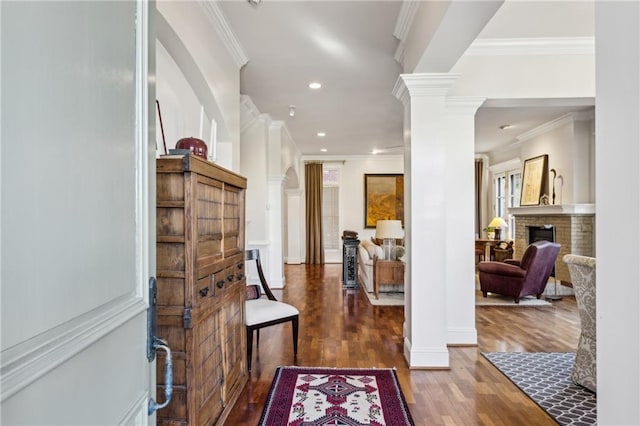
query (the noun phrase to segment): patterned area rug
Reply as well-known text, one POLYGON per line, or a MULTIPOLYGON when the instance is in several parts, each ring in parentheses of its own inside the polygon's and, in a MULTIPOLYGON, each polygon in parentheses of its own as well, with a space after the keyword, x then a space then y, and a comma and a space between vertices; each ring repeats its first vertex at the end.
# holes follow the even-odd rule
POLYGON ((575 353, 546 353, 494 352, 481 354, 486 358, 508 378, 561 425, 568 425, 577 426, 597 424, 596 395, 582 387, 573 383, 570 379, 575 353))
POLYGON ((414 425, 403 394, 400 388, 395 370, 391 369, 351 369, 300 367, 278 367, 260 421, 259 426, 300 426, 335 425, 356 426, 363 425, 382 426, 399 426, 414 425))
POLYGON ((374 293, 369 293, 364 290, 362 290, 368 298, 370 303, 375 306, 404 306, 404 293, 394 292, 389 292, 379 293, 379 297, 377 300, 374 293))

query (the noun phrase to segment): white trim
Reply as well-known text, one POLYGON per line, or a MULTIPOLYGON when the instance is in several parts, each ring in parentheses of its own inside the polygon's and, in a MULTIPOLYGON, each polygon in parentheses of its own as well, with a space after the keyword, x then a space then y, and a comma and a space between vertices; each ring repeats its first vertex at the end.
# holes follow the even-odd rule
MULTIPOLYGON (((461 75, 457 73, 417 73, 415 74, 401 74, 400 77, 404 83, 411 97, 418 96, 445 96, 461 75)), ((396 89, 394 86, 394 93, 399 100, 403 93, 396 94, 396 89)), ((395 83, 397 87, 398 82, 395 83)))
POLYGON ((411 28, 414 19, 417 13, 420 3, 421 2, 416 1, 408 0, 403 1, 401 6, 393 33, 394 36, 402 42, 404 42, 411 28))
POLYGON ((517 136, 516 137, 517 141, 522 142, 529 140, 558 128, 574 122, 575 121, 586 121, 594 118, 594 113, 590 111, 582 112, 569 113, 543 124, 517 136))
POLYGON ((464 54, 466 56, 498 56, 513 55, 517 56, 534 55, 586 55, 595 53, 595 39, 592 35, 587 37, 559 37, 537 38, 515 38, 493 39, 478 39, 474 41, 464 54))
POLYGON ((330 155, 306 155, 301 157, 300 161, 304 162, 307 161, 322 161, 326 163, 332 162, 344 164, 349 161, 356 161, 360 160, 375 161, 387 162, 391 160, 403 160, 404 156, 401 154, 387 154, 379 153, 381 154, 355 155, 336 156, 330 155))
POLYGON ((405 52, 405 43, 401 41, 398 44, 393 57, 399 64, 403 64, 405 52))
MULTIPOLYGON (((136 236, 136 295, 147 302, 147 283, 150 276, 149 266, 150 250, 149 244, 150 238, 149 222, 150 218, 149 193, 150 178, 149 139, 149 129, 154 127, 150 119, 149 96, 148 84, 149 66, 148 2, 139 0, 137 6, 136 45, 136 101, 135 182, 136 199, 135 204, 136 236)), ((152 112, 155 118, 155 104, 152 112)))
MULTIPOLYGON (((127 426, 131 425, 138 426, 149 426, 148 404, 150 396, 146 391, 139 396, 128 411, 118 423, 118 426, 127 426)), ((154 420, 153 424, 155 424, 154 420)))
POLYGON ((132 293, 115 299, 110 302, 30 339, 3 351, 0 367, 0 375, 2 379, 2 387, 0 391, 0 401, 4 401, 96 342, 100 339, 147 310, 147 303, 140 297, 135 297, 132 293))
POLYGON ((223 43, 239 69, 243 67, 248 62, 248 58, 243 48, 235 34, 231 28, 223 12, 214 0, 202 0, 201 4, 207 15, 210 19, 217 34, 222 39, 223 43))
POLYGON ((477 345, 477 332, 475 327, 469 328, 462 328, 450 327, 447 331, 447 345, 477 345))
POLYGON ((248 95, 240 95, 240 102, 241 122, 240 131, 241 133, 245 131, 255 122, 261 114, 259 110, 255 105, 252 100, 248 95))
POLYGON ((397 78, 393 88, 392 93, 403 105, 406 108, 410 106, 410 98, 408 88, 403 79, 402 74, 397 78))
POLYGON ((484 103, 487 98, 485 97, 461 96, 453 96, 446 99, 446 104, 447 112, 452 114, 461 115, 466 115, 470 114, 475 115, 479 107, 484 103))
POLYGON ((533 206, 513 207, 508 209, 509 214, 516 216, 520 216, 524 215, 528 216, 535 215, 576 215, 580 214, 589 215, 594 215, 596 211, 595 204, 563 204, 561 205, 556 205, 542 206, 544 205, 533 206))
POLYGON ((498 163, 488 167, 489 171, 493 174, 502 173, 513 170, 520 169, 522 164, 520 158, 516 158, 499 163, 498 163))
POLYGON ((410 369, 442 368, 450 368, 449 359, 449 352, 446 346, 442 347, 424 348, 417 349, 414 344, 410 349, 408 358, 407 359, 410 369))

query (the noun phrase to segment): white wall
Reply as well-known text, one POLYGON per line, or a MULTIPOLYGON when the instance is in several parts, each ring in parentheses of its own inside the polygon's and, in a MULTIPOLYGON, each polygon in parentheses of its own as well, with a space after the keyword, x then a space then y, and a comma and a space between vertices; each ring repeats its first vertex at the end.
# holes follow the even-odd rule
MULTIPOLYGON (((404 161, 402 155, 372 155, 370 156, 353 156, 337 158, 316 156, 312 157, 303 157, 302 160, 322 160, 327 162, 332 161, 344 161, 341 171, 340 206, 340 211, 342 226, 342 230, 353 230, 359 233, 359 240, 368 239, 375 235, 375 228, 364 228, 364 174, 395 174, 404 172, 404 161)), ((305 220, 303 209, 301 218, 303 225, 305 220)))
POLYGON ((246 220, 247 224, 246 233, 247 242, 254 243, 267 241, 266 208, 268 202, 267 195, 267 125, 265 124, 266 116, 256 120, 243 131, 241 141, 241 152, 240 173, 247 178, 246 203, 246 220))
POLYGON ((640 257, 640 171, 638 165, 640 158, 640 2, 601 2, 597 1, 596 6, 597 95, 596 100, 596 164, 598 172, 596 187, 596 240, 597 274, 596 300, 597 322, 597 345, 598 425, 640 425, 640 312, 638 308, 640 301, 640 269, 638 261, 640 257), (615 285, 616 291, 611 291, 610 285, 615 285))
POLYGON ((178 139, 188 136, 201 137, 211 145, 210 129, 212 118, 217 122, 217 163, 238 172, 240 165, 240 98, 240 68, 243 64, 230 52, 227 39, 220 36, 220 22, 212 17, 218 15, 211 13, 211 7, 216 7, 215 3, 185 2, 157 2, 157 39, 161 45, 157 49, 158 58, 157 91, 163 115, 163 121, 168 148, 173 148, 178 139), (201 107, 204 107, 203 131, 200 136, 201 107))
MULTIPOLYGON (((595 171, 594 147, 595 139, 593 133, 594 119, 592 111, 588 111, 564 116, 538 127, 530 132, 520 141, 504 148, 497 149, 489 153, 489 167, 496 164, 518 158, 522 161, 547 153, 549 161, 549 170, 555 169, 558 175, 562 175, 562 179, 556 179, 556 204, 595 203, 594 193, 595 171)), ((493 202, 492 183, 490 175, 486 192, 490 216, 493 214, 491 210, 493 202)), ((548 196, 552 196, 552 184, 550 179, 548 196)))
POLYGON ((481 96, 491 99, 543 99, 595 97, 594 54, 575 55, 545 55, 511 56, 492 55, 480 56, 465 55, 452 69, 452 73, 461 73, 460 79, 452 89, 452 96, 481 96))

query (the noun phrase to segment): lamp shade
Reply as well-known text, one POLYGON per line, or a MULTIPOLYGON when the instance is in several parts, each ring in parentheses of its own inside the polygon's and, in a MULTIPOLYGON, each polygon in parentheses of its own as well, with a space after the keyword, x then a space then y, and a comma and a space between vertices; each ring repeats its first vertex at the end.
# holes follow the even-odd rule
POLYGON ((488 227, 497 228, 506 228, 509 226, 508 225, 502 217, 494 217, 488 226, 488 227))
POLYGON ((378 239, 400 239, 404 237, 404 231, 403 233, 402 225, 400 220, 378 220, 376 223, 376 233, 375 237, 378 239))

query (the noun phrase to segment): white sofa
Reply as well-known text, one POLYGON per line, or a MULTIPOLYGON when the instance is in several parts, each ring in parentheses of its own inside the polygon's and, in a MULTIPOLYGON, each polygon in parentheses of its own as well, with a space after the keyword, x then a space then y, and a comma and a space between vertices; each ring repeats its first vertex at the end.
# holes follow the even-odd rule
POLYGON ((383 252, 382 248, 369 240, 366 239, 361 241, 358 247, 358 270, 359 280, 366 291, 370 293, 374 291, 373 286, 373 261, 374 257, 382 258, 383 252))
MULTIPOLYGON (((373 265, 374 261, 374 257, 383 258, 383 249, 369 240, 362 240, 358 247, 358 271, 359 281, 365 290, 372 294, 374 290, 373 286, 374 280, 374 269, 373 265)), ((379 292, 404 292, 403 285, 388 284, 384 284, 380 286, 379 292)))

